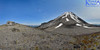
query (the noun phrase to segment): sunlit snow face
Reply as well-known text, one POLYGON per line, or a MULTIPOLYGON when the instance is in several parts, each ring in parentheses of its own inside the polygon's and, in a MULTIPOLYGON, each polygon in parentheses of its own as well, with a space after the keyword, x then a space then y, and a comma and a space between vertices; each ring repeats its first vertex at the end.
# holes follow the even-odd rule
POLYGON ((60 23, 59 25, 54 28, 58 28, 62 26, 63 24, 64 23, 60 23))
POLYGON ((67 17, 66 20, 66 21, 70 21, 67 17))

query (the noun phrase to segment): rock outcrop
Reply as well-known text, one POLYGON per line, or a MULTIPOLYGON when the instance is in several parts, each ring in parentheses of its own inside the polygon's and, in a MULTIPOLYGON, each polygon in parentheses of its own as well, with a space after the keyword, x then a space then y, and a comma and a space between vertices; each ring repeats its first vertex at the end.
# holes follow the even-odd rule
POLYGON ((7 25, 8 25, 12 26, 16 24, 15 22, 9 21, 8 20, 7 25))

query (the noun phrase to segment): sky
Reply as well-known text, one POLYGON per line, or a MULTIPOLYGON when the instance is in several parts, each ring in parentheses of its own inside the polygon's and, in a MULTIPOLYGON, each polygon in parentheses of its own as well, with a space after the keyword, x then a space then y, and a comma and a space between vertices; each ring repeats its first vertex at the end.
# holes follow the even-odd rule
POLYGON ((28 25, 38 25, 44 22, 47 22, 55 18, 56 18, 61 15, 65 12, 72 12, 74 13, 81 18, 89 23, 98 24, 100 24, 100 6, 96 7, 87 7, 86 4, 86 0, 0 0, 0 25, 5 24, 6 24, 7 21, 13 21, 17 23, 28 25))

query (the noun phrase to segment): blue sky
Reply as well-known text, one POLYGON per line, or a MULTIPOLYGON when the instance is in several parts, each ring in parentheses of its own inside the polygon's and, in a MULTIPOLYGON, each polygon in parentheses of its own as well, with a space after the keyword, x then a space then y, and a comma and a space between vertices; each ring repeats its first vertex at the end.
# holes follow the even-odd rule
POLYGON ((0 24, 4 24, 8 21, 12 21, 23 24, 30 25, 35 25, 40 24, 44 22, 46 22, 55 18, 59 16, 65 12, 73 12, 78 16, 85 20, 86 21, 90 23, 100 24, 100 7, 86 7, 85 2, 87 1, 83 0, 0 0, 0 24))

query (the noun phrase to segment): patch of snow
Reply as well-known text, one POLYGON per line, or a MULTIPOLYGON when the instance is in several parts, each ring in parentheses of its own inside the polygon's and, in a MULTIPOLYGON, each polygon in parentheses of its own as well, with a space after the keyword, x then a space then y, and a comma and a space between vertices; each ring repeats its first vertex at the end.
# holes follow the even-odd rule
POLYGON ((85 28, 92 28, 94 27, 83 26, 85 28))
POLYGON ((69 14, 69 12, 67 12, 62 15, 66 15, 61 18, 63 18, 67 17, 69 14))
POLYGON ((66 17, 68 16, 64 16, 63 18, 62 16, 62 19, 66 17))
POLYGON ((54 28, 58 28, 62 26, 63 24, 64 23, 60 23, 59 25, 54 28))
POLYGON ((76 24, 76 26, 83 26, 80 24, 76 24))
POLYGON ((67 19, 66 17, 66 21, 69 21, 68 17, 67 19))
POLYGON ((80 20, 79 22, 78 17, 71 14, 70 13, 71 18, 77 22, 80 23, 80 20))

